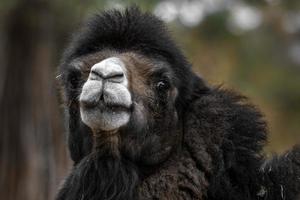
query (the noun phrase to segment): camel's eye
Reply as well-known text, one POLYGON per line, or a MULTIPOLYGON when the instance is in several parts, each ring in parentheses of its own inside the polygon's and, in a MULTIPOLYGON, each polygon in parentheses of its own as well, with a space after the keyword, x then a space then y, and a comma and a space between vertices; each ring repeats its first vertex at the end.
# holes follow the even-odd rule
POLYGON ((159 81, 156 85, 157 90, 160 91, 164 91, 170 88, 170 83, 169 82, 165 80, 160 80, 162 81, 159 81))
POLYGON ((74 71, 70 72, 68 76, 68 80, 70 84, 71 88, 76 88, 78 85, 80 81, 80 77, 81 75, 79 71, 74 71))

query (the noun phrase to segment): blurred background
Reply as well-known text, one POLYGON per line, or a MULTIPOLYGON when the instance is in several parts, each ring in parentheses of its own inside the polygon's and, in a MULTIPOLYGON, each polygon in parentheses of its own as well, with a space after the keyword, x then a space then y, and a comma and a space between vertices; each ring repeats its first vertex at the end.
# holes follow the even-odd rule
POLYGON ((152 12, 167 23, 174 37, 192 63, 195 71, 207 79, 209 83, 235 89, 250 97, 255 104, 264 112, 269 125, 269 146, 265 148, 268 154, 285 151, 300 140, 300 1, 296 0, 169 0, 162 1, 154 0, 143 1, 99 0, 1 0, 0 5, 0 110, 1 114, 0 127, 0 198, 7 200, 42 200, 53 199, 60 182, 67 173, 71 166, 66 147, 64 123, 62 115, 63 111, 56 82, 56 69, 62 52, 70 38, 70 34, 78 28, 83 19, 95 12, 110 8, 122 9, 128 5, 135 3, 144 10, 152 12))

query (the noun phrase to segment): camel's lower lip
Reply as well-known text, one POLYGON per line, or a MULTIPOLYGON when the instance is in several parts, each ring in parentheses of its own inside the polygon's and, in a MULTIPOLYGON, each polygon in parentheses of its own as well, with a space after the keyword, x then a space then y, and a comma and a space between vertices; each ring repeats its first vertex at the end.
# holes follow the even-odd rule
POLYGON ((130 109, 126 107, 118 105, 104 105, 106 106, 97 105, 96 107, 90 108, 84 108, 82 107, 80 108, 81 118, 84 123, 94 130, 101 130, 108 131, 115 130, 125 125, 129 121, 131 114, 130 109))

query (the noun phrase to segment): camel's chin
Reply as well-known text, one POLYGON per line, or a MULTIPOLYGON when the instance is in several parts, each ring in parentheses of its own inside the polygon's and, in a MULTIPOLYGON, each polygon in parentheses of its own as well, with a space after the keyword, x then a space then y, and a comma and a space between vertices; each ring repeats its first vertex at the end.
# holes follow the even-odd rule
POLYGON ((82 121, 88 126, 95 132, 100 131, 111 131, 116 130, 123 126, 125 126, 128 122, 130 118, 130 112, 125 109, 118 109, 110 108, 106 109, 95 108, 91 109, 80 109, 81 117, 82 121))

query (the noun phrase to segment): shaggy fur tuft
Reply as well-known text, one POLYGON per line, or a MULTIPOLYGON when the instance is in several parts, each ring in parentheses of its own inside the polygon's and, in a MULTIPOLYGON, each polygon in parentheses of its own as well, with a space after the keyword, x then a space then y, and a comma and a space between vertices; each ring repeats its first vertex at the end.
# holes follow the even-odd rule
POLYGON ((97 151, 86 157, 74 168, 72 173, 65 182, 65 187, 60 193, 57 198, 60 199, 71 200, 78 199, 82 200, 103 199, 112 199, 116 200, 131 199, 133 200, 136 199, 136 195, 135 190, 137 186, 139 181, 138 176, 135 165, 126 160, 122 160, 122 159, 107 155, 102 155, 97 151))

